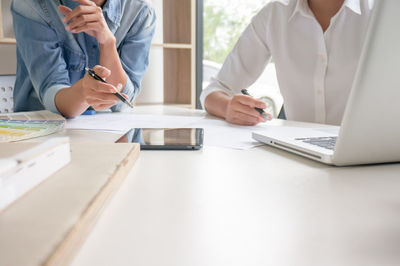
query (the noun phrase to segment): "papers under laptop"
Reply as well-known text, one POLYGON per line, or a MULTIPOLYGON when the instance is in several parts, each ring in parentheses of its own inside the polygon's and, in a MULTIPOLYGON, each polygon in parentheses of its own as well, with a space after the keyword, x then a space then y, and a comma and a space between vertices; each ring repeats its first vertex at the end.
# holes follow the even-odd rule
POLYGON ((339 166, 365 164, 396 162, 400 162, 400 106, 398 102, 400 98, 400 77, 398 73, 398 62, 400 62, 400 35, 396 26, 400 24, 400 0, 388 0, 386 1, 376 1, 368 32, 358 68, 340 128, 335 127, 324 129, 282 127, 269 127, 266 131, 253 133, 253 138, 261 142, 325 163, 339 166))

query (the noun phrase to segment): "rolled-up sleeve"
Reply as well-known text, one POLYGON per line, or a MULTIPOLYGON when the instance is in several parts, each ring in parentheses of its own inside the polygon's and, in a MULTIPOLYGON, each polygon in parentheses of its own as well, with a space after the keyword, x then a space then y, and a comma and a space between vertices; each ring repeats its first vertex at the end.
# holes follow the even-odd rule
MULTIPOLYGON (((137 17, 137 20, 129 31, 120 48, 120 57, 122 65, 128 76, 126 85, 122 92, 129 96, 131 101, 138 95, 141 89, 141 84, 149 64, 149 55, 151 43, 155 30, 156 15, 153 8, 149 6, 144 6, 137 17)), ((112 111, 123 111, 127 106, 121 102, 112 108, 112 111)))
MULTIPOLYGON (((71 85, 66 63, 63 57, 62 50, 58 41, 57 34, 47 22, 43 18, 38 15, 33 15, 29 17, 22 15, 17 8, 13 5, 11 10, 13 14, 14 31, 17 42, 17 49, 26 67, 34 89, 37 94, 40 101, 46 109, 59 114, 55 104, 55 95, 62 89, 71 85)), ((31 12, 36 12, 32 10, 31 12)))
POLYGON ((241 90, 249 87, 258 79, 269 62, 271 55, 270 50, 267 44, 266 20, 259 13, 252 21, 252 22, 243 33, 234 48, 228 56, 216 77, 212 79, 210 84, 202 93, 200 97, 201 104, 205 109, 205 101, 209 94, 217 91, 221 91, 231 96, 239 94, 241 90))

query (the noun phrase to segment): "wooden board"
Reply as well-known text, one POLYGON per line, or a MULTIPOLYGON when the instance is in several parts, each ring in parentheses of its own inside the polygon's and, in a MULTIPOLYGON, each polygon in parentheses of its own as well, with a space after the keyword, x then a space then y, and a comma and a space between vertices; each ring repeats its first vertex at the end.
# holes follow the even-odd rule
POLYGON ((192 104, 192 83, 191 85, 192 77, 191 50, 183 49, 165 49, 164 52, 164 103, 169 104, 192 104))
POLYGON ((0 0, 0 40, 4 37, 3 26, 2 10, 2 0, 0 0))
POLYGON ((164 43, 190 44, 192 43, 192 28, 191 22, 192 11, 191 13, 192 4, 190 0, 164 0, 163 5, 163 27, 164 43))
POLYGON ((164 48, 164 104, 183 104, 194 108, 196 103, 196 0, 163 0, 163 44, 157 44, 164 48))
MULTIPOLYGON (((106 205, 133 167, 138 157, 140 149, 137 144, 71 144, 72 158, 71 163, 8 208, 0 214, 0 265, 68 265, 92 228, 106 205)), ((20 150, 24 144, 18 142, 17 149, 20 150)))

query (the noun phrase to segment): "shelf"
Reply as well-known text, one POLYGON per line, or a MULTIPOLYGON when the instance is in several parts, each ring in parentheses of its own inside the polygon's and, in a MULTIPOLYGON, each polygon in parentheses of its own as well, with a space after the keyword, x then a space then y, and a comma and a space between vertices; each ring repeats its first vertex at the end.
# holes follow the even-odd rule
POLYGON ((16 44, 16 40, 12 38, 0 38, 0 44, 16 44))
POLYGON ((185 44, 192 43, 192 32, 194 31, 192 23, 193 10, 195 1, 191 0, 163 0, 163 29, 164 43, 176 43, 185 44))
POLYGON ((198 0, 151 0, 156 7, 160 15, 159 33, 151 45, 152 49, 152 60, 144 84, 145 84, 143 97, 138 99, 138 103, 157 103, 161 102, 165 104, 184 107, 195 108, 196 104, 196 44, 196 4, 198 0))
POLYGON ((168 49, 193 49, 194 47, 193 45, 189 44, 178 44, 174 43, 166 44, 154 43, 153 42, 152 47, 160 47, 168 49))
POLYGON ((169 104, 192 104, 192 97, 193 93, 192 86, 192 78, 194 74, 192 66, 192 50, 182 49, 166 49, 164 52, 164 103, 169 104))

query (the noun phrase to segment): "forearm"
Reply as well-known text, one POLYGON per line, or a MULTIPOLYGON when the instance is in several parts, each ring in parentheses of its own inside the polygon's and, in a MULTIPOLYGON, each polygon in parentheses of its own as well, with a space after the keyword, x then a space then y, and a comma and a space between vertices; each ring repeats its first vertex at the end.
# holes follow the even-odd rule
POLYGON ((118 52, 116 46, 115 37, 106 43, 100 45, 100 51, 99 64, 111 70, 111 75, 107 78, 107 82, 117 87, 120 83, 124 89, 127 81, 127 75, 125 71, 122 66, 118 52))
POLYGON ((220 91, 218 91, 210 94, 209 94, 205 100, 205 107, 207 111, 211 114, 225 119, 228 106, 229 102, 233 98, 231 97, 225 93, 220 91))
POLYGON ((68 117, 75 117, 81 115, 89 106, 89 105, 81 94, 82 90, 81 85, 82 79, 72 86, 65 88, 61 90, 56 94, 55 99, 56 106, 58 110, 63 116, 68 117))

